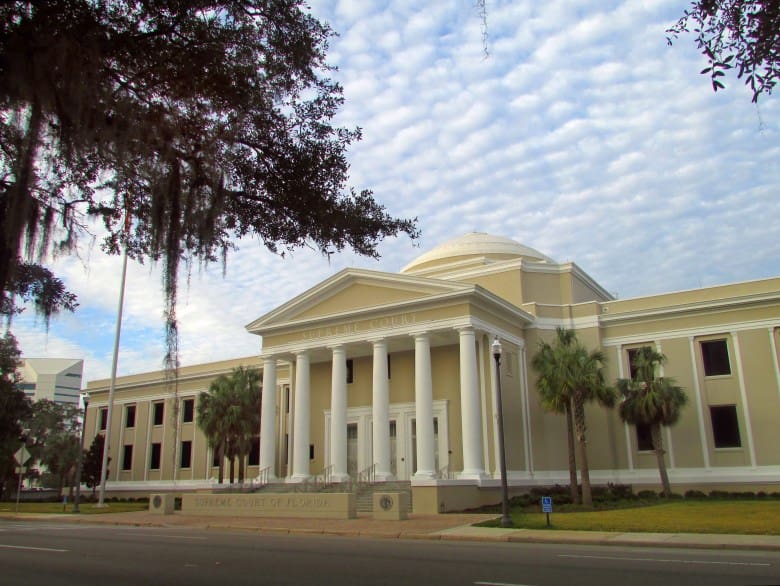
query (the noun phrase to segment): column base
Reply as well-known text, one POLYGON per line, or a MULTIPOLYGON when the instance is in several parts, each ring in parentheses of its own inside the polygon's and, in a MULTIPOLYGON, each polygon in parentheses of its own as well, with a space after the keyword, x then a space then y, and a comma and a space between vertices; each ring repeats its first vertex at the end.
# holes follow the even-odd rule
POLYGON ((256 477, 254 481, 258 483, 265 481, 266 484, 270 484, 279 482, 280 480, 279 478, 273 475, 269 475, 264 478, 260 476, 256 477))
POLYGON ((436 473, 433 471, 418 470, 413 476, 413 480, 429 480, 436 479, 437 477, 436 473))
POLYGON ((390 481, 395 480, 395 476, 390 472, 380 472, 376 471, 374 477, 375 481, 383 482, 384 481, 390 481))
POLYGON ((487 480, 491 479, 491 477, 486 471, 482 470, 464 470, 464 471, 457 473, 457 479, 462 480, 476 480, 480 481, 487 480))
POLYGON ((350 476, 348 474, 344 473, 335 473, 331 474, 330 479, 332 483, 337 483, 346 482, 350 480, 350 476))
POLYGON ((310 475, 298 474, 294 474, 286 479, 286 483, 294 484, 298 484, 307 482, 312 480, 313 477, 310 475))

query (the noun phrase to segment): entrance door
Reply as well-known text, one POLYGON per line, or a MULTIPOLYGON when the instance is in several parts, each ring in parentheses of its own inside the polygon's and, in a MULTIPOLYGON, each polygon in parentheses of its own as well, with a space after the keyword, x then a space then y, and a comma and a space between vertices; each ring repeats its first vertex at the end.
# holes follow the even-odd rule
POLYGON ((390 471, 394 478, 398 478, 397 451, 397 425, 396 420, 391 420, 389 423, 390 447, 390 471))
POLYGON ((347 425, 347 472, 350 477, 356 477, 358 470, 358 423, 351 423, 347 425))

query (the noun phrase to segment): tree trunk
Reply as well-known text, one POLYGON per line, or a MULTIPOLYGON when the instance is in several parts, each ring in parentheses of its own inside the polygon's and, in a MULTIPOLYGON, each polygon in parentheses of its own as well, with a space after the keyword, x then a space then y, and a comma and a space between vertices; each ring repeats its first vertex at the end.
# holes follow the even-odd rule
POLYGON ((239 463, 238 478, 238 483, 243 484, 245 477, 245 458, 242 450, 238 456, 239 463))
POLYGON ((219 465, 219 470, 218 483, 223 485, 224 477, 224 455, 225 449, 224 442, 221 442, 218 449, 219 465))
POLYGON ((229 467, 230 485, 234 484, 235 478, 235 461, 236 459, 234 454, 230 454, 229 457, 229 467))
POLYGON ((570 484, 570 495, 572 504, 577 504, 580 502, 579 495, 576 462, 575 449, 574 428, 571 405, 569 402, 565 411, 567 427, 568 457, 570 484))
POLYGON ((587 453, 586 427, 585 420, 584 406, 581 401, 574 400, 574 417, 577 440, 579 451, 580 471, 582 490, 582 504, 586 507, 592 507, 592 500, 587 453))
POLYGON ((653 424, 651 427, 651 434, 653 446, 655 452, 662 485, 662 495, 667 498, 671 496, 671 487, 666 468, 665 460, 664 456, 665 452, 663 445, 663 438, 660 424, 653 424))

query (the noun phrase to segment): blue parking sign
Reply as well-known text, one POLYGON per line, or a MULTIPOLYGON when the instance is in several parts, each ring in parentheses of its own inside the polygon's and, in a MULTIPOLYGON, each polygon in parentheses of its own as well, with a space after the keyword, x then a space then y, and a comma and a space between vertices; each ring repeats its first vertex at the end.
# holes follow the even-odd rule
POLYGON ((543 496, 542 499, 542 510, 544 513, 548 513, 552 512, 552 497, 548 496, 543 496))

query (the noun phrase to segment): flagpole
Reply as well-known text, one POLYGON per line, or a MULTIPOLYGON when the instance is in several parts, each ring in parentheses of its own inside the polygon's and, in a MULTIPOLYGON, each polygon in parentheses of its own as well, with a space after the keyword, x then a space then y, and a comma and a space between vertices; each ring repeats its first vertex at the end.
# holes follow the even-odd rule
POLYGON ((128 246, 125 242, 122 268, 117 316, 113 352, 110 385, 106 426, 106 434, 103 449, 101 472, 101 481, 99 495, 99 501, 96 507, 105 507, 104 499, 105 495, 106 479, 108 471, 108 461, 113 405, 115 391, 118 356, 122 318, 128 255, 128 246))

